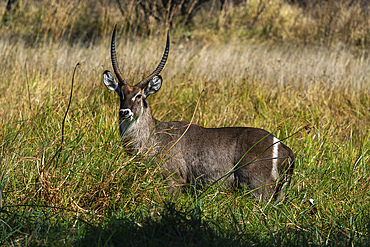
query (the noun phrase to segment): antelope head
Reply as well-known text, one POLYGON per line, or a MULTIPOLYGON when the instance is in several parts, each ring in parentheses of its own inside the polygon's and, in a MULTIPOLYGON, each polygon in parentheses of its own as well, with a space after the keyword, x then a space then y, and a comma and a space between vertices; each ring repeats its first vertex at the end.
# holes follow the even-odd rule
POLYGON ((155 70, 148 76, 134 86, 130 86, 124 79, 120 71, 117 60, 115 48, 115 42, 116 26, 115 26, 112 37, 111 46, 111 59, 114 72, 118 80, 118 83, 110 71, 106 70, 103 74, 103 81, 105 85, 109 90, 114 91, 118 94, 120 100, 119 119, 121 136, 127 131, 129 127, 134 125, 139 122, 143 115, 151 115, 147 99, 148 96, 157 92, 161 88, 162 82, 162 77, 159 75, 165 65, 169 51, 169 33, 167 33, 167 39, 165 51, 160 62, 155 70))

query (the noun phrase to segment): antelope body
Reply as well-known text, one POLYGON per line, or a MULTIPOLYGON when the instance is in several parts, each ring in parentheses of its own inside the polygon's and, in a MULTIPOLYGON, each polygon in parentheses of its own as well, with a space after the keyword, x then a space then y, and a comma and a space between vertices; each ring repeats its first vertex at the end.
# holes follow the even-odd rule
POLYGON ((262 129, 245 127, 206 128, 180 121, 160 122, 152 116, 147 97, 160 89, 162 84, 162 78, 159 74, 162 70, 167 60, 169 49, 169 34, 167 34, 166 47, 160 63, 154 71, 146 78, 134 86, 130 86, 123 78, 117 63, 115 47, 116 26, 112 34, 111 50, 111 58, 114 71, 118 80, 118 83, 112 74, 106 70, 103 74, 103 81, 107 88, 118 93, 120 99, 119 122, 120 135, 127 142, 131 142, 130 153, 135 154, 145 154, 148 158, 165 156, 162 168, 164 175, 169 176, 170 186, 172 190, 180 189, 186 184, 208 185, 217 180, 227 173, 231 171, 231 175, 224 179, 223 187, 230 187, 234 185, 251 190, 256 197, 262 196, 266 198, 278 195, 289 179, 293 172, 294 164, 294 157, 293 152, 272 134, 262 129))

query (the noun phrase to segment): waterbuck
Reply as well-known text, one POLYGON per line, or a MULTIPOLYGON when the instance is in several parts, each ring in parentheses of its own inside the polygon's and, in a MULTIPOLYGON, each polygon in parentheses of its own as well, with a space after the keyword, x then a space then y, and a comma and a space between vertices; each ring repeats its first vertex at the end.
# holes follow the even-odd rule
POLYGON ((265 199, 281 195, 282 189, 288 183, 294 167, 294 153, 276 137, 263 129, 247 127, 204 128, 195 124, 177 121, 163 122, 156 120, 152 115, 147 98, 158 91, 162 84, 162 78, 159 74, 165 66, 169 51, 169 34, 167 34, 166 48, 159 64, 155 70, 147 77, 134 86, 130 86, 123 77, 118 66, 115 48, 115 42, 116 26, 113 32, 111 44, 111 59, 114 72, 118 80, 118 83, 112 73, 107 70, 103 72, 103 82, 108 89, 117 93, 120 101, 119 118, 119 128, 120 134, 124 141, 130 143, 129 152, 133 154, 145 154, 146 158, 160 157, 162 162, 161 169, 165 176, 168 176, 170 190, 181 190, 185 184, 208 185, 216 181, 224 187, 236 186, 250 190, 257 197, 261 196, 265 199))

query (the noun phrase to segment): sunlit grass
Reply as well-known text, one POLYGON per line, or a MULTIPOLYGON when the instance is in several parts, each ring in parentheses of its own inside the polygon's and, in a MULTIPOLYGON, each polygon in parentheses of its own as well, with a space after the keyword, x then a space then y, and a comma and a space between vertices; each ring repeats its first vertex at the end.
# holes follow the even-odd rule
MULTIPOLYGON (((369 93, 365 82, 360 84, 344 77, 337 81, 327 82, 324 76, 310 82, 286 65, 279 68, 279 73, 288 75, 297 80, 285 82, 267 72, 271 68, 239 70, 235 67, 243 67, 242 61, 257 58, 273 56, 280 48, 266 51, 254 45, 234 44, 234 48, 220 44, 204 48, 184 43, 171 43, 170 58, 163 73, 164 85, 160 92, 149 99, 154 115, 157 119, 190 121, 195 111, 193 122, 208 127, 235 126, 252 126, 267 129, 282 139, 300 131, 284 141, 296 152, 297 160, 294 178, 287 199, 281 203, 260 204, 242 191, 215 191, 199 199, 199 191, 189 190, 189 194, 173 196, 169 194, 157 168, 158 164, 143 162, 141 158, 126 155, 118 137, 117 124, 117 98, 106 89, 101 81, 102 70, 110 68, 108 40, 104 45, 87 48, 56 44, 49 47, 29 48, 20 46, 9 52, 8 60, 1 62, 6 69, 1 81, 1 183, 3 187, 3 204, 8 216, 25 217, 22 224, 7 218, 8 224, 3 226, 9 237, 4 235, 2 241, 9 243, 27 238, 39 238, 41 242, 58 239, 49 227, 53 224, 57 229, 83 227, 85 221, 104 222, 111 217, 128 219, 132 224, 164 224, 168 220, 181 220, 182 209, 189 218, 197 210, 203 235, 215 234, 220 242, 230 238, 231 234, 242 234, 228 244, 243 243, 270 244, 299 243, 302 238, 315 244, 363 242, 368 230, 369 192, 369 93), (61 137, 61 124, 68 104, 73 67, 77 61, 83 61, 76 74, 71 108, 66 118, 64 143, 61 137), (49 224, 39 218, 33 219, 48 228, 43 232, 54 235, 46 240, 42 232, 31 232, 28 219, 37 212, 50 220, 49 224), (167 209, 162 206, 169 201, 175 203, 175 218, 163 218, 167 209), (310 215, 309 198, 316 199, 318 214, 310 215), (22 227, 24 233, 11 233, 18 227, 22 227), (55 159, 51 159, 62 145, 61 153, 55 159), (253 56, 248 54, 250 48, 255 52, 253 56), (46 205, 50 209, 31 205, 46 205), (60 217, 68 219, 64 224, 60 217), (195 108, 199 97, 199 106, 195 108)), ((120 37, 117 50, 124 76, 130 83, 139 80, 155 66, 163 48, 162 38, 145 41, 127 42, 120 37)), ((299 51, 291 50, 291 60, 286 59, 284 63, 299 64, 312 58, 321 56, 321 50, 314 50, 306 57, 299 51)), ((80 231, 65 234, 70 237, 69 244, 85 235, 80 231)), ((369 66, 367 59, 361 63, 351 62, 354 70, 369 66)), ((115 229, 108 224, 106 230, 114 235, 115 229)), ((334 51, 327 50, 328 62, 334 51)), ((153 234, 160 234, 158 228, 153 228, 153 234)), ((120 225, 124 234, 130 230, 120 225)), ((302 66, 301 71, 309 70, 309 66, 302 66)), ((190 238, 183 243, 197 242, 190 238)), ((329 62, 325 66, 337 66, 329 62)), ((105 240, 105 230, 101 237, 105 240)))

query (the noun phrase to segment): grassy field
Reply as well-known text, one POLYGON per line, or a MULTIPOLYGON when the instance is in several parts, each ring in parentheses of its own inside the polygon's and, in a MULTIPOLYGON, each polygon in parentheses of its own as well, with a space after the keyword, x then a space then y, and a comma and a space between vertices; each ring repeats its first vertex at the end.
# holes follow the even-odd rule
MULTIPOLYGON (((237 23, 243 11, 234 7, 212 19, 209 13, 201 11, 189 28, 180 23, 171 30, 171 45, 169 59, 163 72, 164 84, 160 91, 148 99, 156 119, 189 121, 207 127, 238 126, 254 126, 270 131, 292 148, 296 156, 296 170, 285 201, 262 203, 257 201, 245 191, 215 189, 205 193, 190 187, 184 194, 174 195, 168 193, 165 182, 158 173, 158 164, 144 161, 141 156, 127 156, 118 135, 118 98, 102 84, 102 74, 105 69, 111 70, 110 57, 110 36, 114 22, 118 22, 117 52, 122 74, 132 84, 143 78, 155 68, 162 54, 165 43, 165 29, 136 26, 121 17, 114 5, 92 13, 100 30, 82 29, 93 21, 85 16, 69 20, 65 13, 71 11, 83 15, 85 1, 58 6, 61 23, 52 20, 52 8, 64 1, 45 1, 44 9, 30 8, 25 0, 18 10, 18 20, 13 16, 1 25, 4 35, 0 37, 1 70, 0 85, 0 188, 2 192, 2 207, 0 211, 0 246, 250 246, 368 246, 370 242, 370 96, 369 86, 370 60, 365 37, 360 45, 338 41, 340 33, 333 32, 330 43, 323 45, 314 34, 304 41, 289 35, 278 40, 272 32, 264 38, 259 31, 268 21, 260 17, 251 30, 254 36, 242 36, 243 23, 237 23), (35 16, 25 10, 38 12, 42 21, 36 34, 31 32, 33 26, 21 26, 22 21, 35 16), (73 88, 70 99, 73 69, 78 62, 73 88), (308 203, 310 198, 316 199, 314 208, 308 203)), ((300 12, 286 12, 292 8, 285 4, 276 6, 288 21, 300 12)), ((315 24, 305 25, 308 34, 315 24)), ((248 1, 256 6, 248 11, 256 11, 257 1, 248 1)), ((252 12, 250 21, 256 16, 252 12)))

